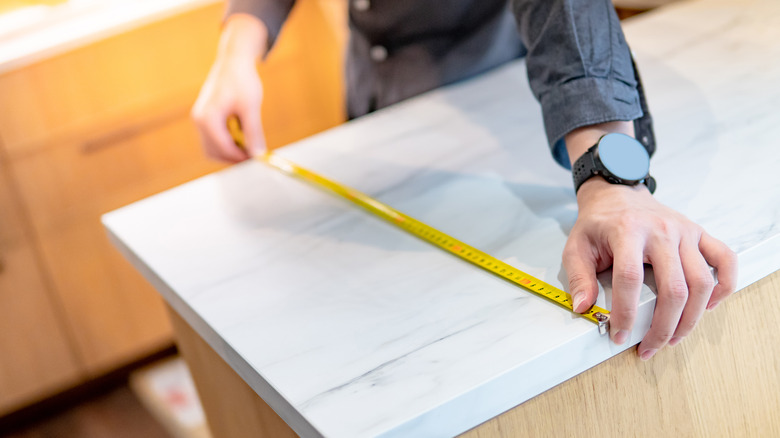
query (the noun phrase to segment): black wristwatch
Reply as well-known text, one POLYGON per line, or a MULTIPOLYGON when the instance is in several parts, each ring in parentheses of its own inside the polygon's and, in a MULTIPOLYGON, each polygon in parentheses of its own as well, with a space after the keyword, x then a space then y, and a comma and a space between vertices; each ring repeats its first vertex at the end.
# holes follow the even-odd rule
POLYGON ((643 182, 653 194, 656 187, 655 179, 649 175, 650 155, 644 146, 638 141, 628 135, 617 133, 610 133, 601 137, 597 143, 587 150, 573 165, 572 174, 576 193, 584 182, 594 176, 602 176, 608 183, 633 186, 643 182))

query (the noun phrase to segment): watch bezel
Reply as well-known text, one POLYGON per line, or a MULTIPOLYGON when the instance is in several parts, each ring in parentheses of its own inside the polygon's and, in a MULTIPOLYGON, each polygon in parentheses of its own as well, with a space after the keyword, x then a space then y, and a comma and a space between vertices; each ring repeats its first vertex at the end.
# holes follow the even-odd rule
POLYGON ((602 177, 609 182, 613 184, 619 184, 633 186, 643 182, 650 177, 649 168, 650 160, 650 156, 645 147, 636 139, 628 135, 620 133, 609 133, 601 136, 596 144, 592 146, 594 162, 594 174, 602 177), (621 136, 629 139, 631 143, 635 144, 647 156, 647 169, 642 177, 638 179, 626 179, 617 175, 605 165, 601 159, 599 147, 604 139, 609 136, 621 136))

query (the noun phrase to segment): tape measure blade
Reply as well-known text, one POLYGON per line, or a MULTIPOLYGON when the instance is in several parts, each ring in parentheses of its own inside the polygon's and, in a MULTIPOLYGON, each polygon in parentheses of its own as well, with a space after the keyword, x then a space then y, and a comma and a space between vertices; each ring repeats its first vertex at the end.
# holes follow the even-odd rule
MULTIPOLYGON (((270 152, 258 158, 279 170, 330 191, 348 200, 374 215, 409 233, 497 276, 521 287, 572 312, 573 307, 570 295, 564 291, 532 276, 480 250, 385 204, 359 191, 343 185, 299 166, 270 152)), ((593 305, 587 312, 578 315, 597 324, 601 333, 605 333, 609 318, 609 311, 593 305)))

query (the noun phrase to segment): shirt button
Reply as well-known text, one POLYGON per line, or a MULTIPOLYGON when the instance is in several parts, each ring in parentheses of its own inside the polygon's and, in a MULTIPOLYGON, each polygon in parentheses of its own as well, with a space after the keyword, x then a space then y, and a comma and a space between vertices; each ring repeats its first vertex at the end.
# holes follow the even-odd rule
POLYGON ((354 0, 353 2, 353 6, 355 10, 362 12, 367 11, 370 7, 370 0, 354 0))
POLYGON ((387 59, 388 53, 386 48, 382 46, 378 45, 370 48, 370 56, 373 61, 377 62, 381 62, 387 59))

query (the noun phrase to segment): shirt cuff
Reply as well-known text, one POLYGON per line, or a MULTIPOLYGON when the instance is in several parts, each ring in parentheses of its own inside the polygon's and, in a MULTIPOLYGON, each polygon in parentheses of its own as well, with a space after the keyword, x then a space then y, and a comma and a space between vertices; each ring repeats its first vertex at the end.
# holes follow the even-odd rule
POLYGON ((565 168, 571 169, 571 165, 565 145, 564 136, 573 130, 585 126, 614 121, 632 121, 643 115, 638 92, 636 87, 615 79, 587 77, 567 82, 557 86, 540 98, 547 137, 554 159, 565 168))

